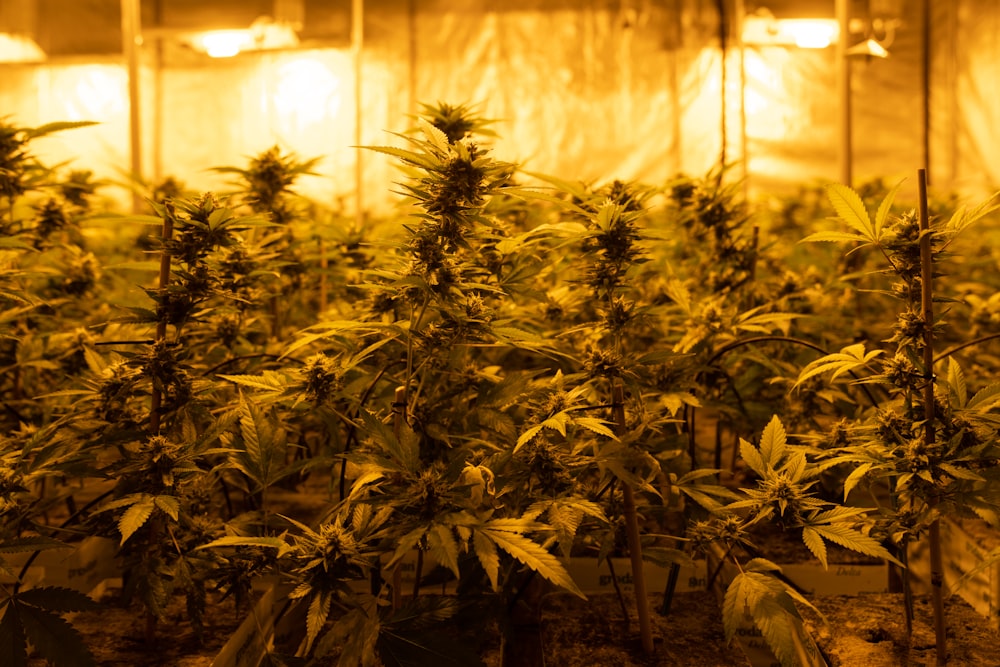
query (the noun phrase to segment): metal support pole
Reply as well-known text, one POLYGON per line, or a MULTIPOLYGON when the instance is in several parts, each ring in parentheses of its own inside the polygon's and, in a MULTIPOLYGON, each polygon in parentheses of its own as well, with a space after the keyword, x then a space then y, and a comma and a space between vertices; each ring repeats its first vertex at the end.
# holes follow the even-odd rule
POLYGON ((355 208, 356 224, 359 229, 363 226, 364 220, 363 181, 363 140, 362 136, 363 108, 362 100, 363 86, 363 66, 362 55, 364 40, 364 0, 352 0, 351 23, 351 42, 354 65, 355 81, 354 89, 355 103, 355 146, 356 156, 355 179, 355 208))
POLYGON ((931 71, 932 61, 931 52, 932 44, 931 40, 932 34, 930 0, 924 0, 921 4, 922 12, 923 43, 922 74, 923 118, 923 166, 926 171, 926 180, 930 184, 931 164, 931 71))
POLYGON ((840 29, 836 52, 837 64, 837 85, 839 93, 840 109, 840 151, 839 155, 840 165, 840 182, 851 187, 853 174, 852 161, 852 116, 851 93, 851 65, 847 52, 849 44, 850 0, 836 0, 836 16, 840 29))
MULTIPOLYGON (((140 70, 139 65, 140 49, 142 44, 140 10, 140 0, 121 0, 121 23, 123 50, 128 73, 130 170, 135 181, 142 181, 142 147, 140 95, 140 70)), ((138 212, 142 204, 141 195, 133 189, 132 200, 132 212, 138 212)))
POLYGON ((746 102, 746 46, 743 41, 743 27, 746 14, 745 0, 736 0, 735 14, 736 18, 736 38, 739 51, 739 109, 740 131, 740 154, 742 194, 745 203, 749 201, 749 165, 746 102))

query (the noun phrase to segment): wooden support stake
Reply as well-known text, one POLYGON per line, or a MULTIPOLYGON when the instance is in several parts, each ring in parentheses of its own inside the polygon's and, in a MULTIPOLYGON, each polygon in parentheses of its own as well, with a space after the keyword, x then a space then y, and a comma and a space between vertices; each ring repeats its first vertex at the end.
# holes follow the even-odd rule
MULTIPOLYGON (((933 266, 927 196, 927 177, 925 168, 918 171, 921 274, 921 301, 924 324, 924 341, 923 360, 925 369, 924 402, 924 442, 928 449, 933 447, 935 440, 935 429, 933 328, 934 323, 932 278, 933 266)), ((928 538, 931 573, 931 585, 936 641, 936 665, 947 664, 947 644, 943 602, 943 567, 939 520, 935 519, 930 526, 928 538)))
MULTIPOLYGON (((645 655, 651 655, 654 649, 649 609, 643 567, 642 552, 634 492, 629 484, 623 481, 623 510, 626 528, 626 533, 634 585, 634 592, 642 646, 645 655)), ((612 389, 612 403, 613 419, 618 433, 623 434, 626 427, 624 404, 624 390, 620 383, 615 382, 612 389)))

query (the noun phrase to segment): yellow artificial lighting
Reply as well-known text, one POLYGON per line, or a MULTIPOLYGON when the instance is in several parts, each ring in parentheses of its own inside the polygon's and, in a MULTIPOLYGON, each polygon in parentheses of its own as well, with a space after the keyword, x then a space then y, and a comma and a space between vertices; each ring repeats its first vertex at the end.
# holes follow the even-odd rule
POLYGON ((250 30, 218 30, 203 33, 196 38, 195 44, 210 57, 217 58, 225 58, 232 57, 249 47, 253 45, 254 39, 250 30))
POLYGON ((742 37, 745 44, 756 45, 795 46, 801 48, 826 48, 837 40, 840 30, 838 22, 832 19, 778 19, 768 15, 751 15, 744 18, 742 37))
POLYGON ((235 56, 242 52, 253 50, 269 50, 293 48, 299 45, 298 37, 293 26, 286 22, 277 22, 267 17, 260 17, 247 29, 213 30, 189 36, 188 41, 192 47, 214 58, 226 58, 235 56))
POLYGON ((889 54, 888 50, 878 41, 873 38, 870 38, 846 50, 846 55, 851 56, 871 56, 881 58, 887 58, 889 54))
POLYGON ((796 45, 801 48, 825 48, 831 45, 837 38, 839 34, 839 25, 834 21, 815 19, 789 19, 784 21, 784 29, 790 32, 796 45))
POLYGON ((45 53, 33 40, 23 35, 6 33, 0 33, 0 62, 36 62, 45 60, 45 53))

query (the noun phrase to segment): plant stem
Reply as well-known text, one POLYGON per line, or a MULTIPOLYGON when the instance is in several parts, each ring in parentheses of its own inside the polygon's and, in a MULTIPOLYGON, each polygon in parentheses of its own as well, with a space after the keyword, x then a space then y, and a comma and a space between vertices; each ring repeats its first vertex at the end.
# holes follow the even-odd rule
POLYGON ((630 620, 625 599, 619 583, 613 562, 610 555, 606 560, 612 584, 614 589, 622 611, 624 621, 626 628, 629 626, 630 620))
MULTIPOLYGON (((165 298, 170 278, 171 262, 171 256, 167 245, 172 235, 173 229, 173 221, 175 213, 173 206, 169 202, 166 206, 166 214, 163 218, 161 237, 163 244, 161 252, 158 287, 161 297, 165 298)), ((161 391, 154 382, 151 392, 151 400, 149 430, 151 435, 157 435, 160 429, 160 411, 162 399, 161 391)), ((160 342, 165 338, 167 327, 167 313, 165 307, 158 318, 155 336, 155 342, 160 342)))
MULTIPOLYGON (((640 535, 634 493, 629 483, 623 483, 623 511, 634 585, 634 592, 642 646, 645 655, 651 655, 654 649, 649 608, 644 577, 640 535)), ((613 420, 619 433, 623 433, 625 429, 624 390, 620 382, 615 382, 612 388, 613 420)))
MULTIPOLYGON (((923 352, 926 380, 924 387, 924 442, 928 451, 933 447, 935 440, 935 415, 933 366, 934 362, 933 339, 933 290, 932 286, 933 264, 928 212, 926 170, 921 168, 918 172, 921 273, 921 296, 924 325, 924 348, 923 352)), ((943 570, 939 519, 935 518, 931 524, 928 537, 929 543, 932 594, 936 640, 936 665, 947 664, 946 630, 943 605, 943 570)))
POLYGON ((954 354, 966 348, 978 345, 995 339, 1000 338, 1000 333, 993 333, 995 334, 984 335, 949 348, 937 355, 934 360, 936 362, 949 357, 954 354))
POLYGON ((320 269, 319 298, 319 312, 324 313, 328 306, 328 279, 327 275, 328 271, 328 258, 324 241, 321 237, 318 242, 319 261, 320 269))

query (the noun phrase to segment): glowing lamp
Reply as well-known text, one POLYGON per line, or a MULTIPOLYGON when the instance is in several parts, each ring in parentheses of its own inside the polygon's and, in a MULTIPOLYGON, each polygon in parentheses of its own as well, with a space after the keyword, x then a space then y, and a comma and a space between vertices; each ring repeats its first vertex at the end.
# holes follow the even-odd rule
POLYGON ((26 36, 18 34, 0 33, 0 62, 14 63, 19 62, 35 62, 44 61, 46 57, 44 52, 35 41, 26 36))
POLYGON ((770 15, 751 15, 744 18, 742 38, 744 44, 757 45, 790 46, 819 49, 828 47, 838 39, 840 28, 838 22, 833 19, 778 19, 770 15))
POLYGON ((192 41, 195 46, 212 58, 225 58, 232 57, 253 45, 254 41, 253 36, 250 30, 216 30, 206 32, 199 35, 192 41))

